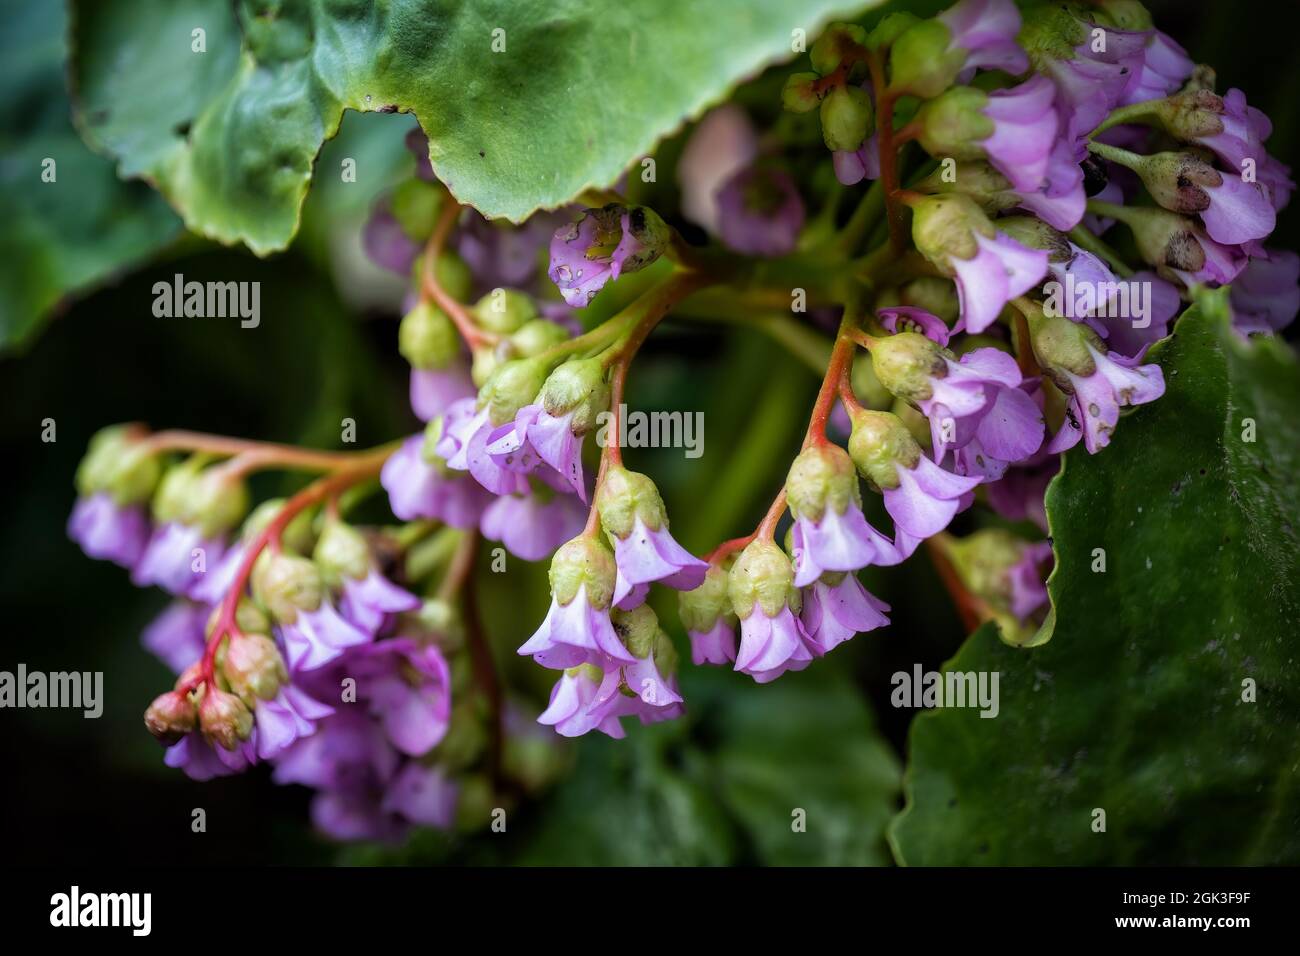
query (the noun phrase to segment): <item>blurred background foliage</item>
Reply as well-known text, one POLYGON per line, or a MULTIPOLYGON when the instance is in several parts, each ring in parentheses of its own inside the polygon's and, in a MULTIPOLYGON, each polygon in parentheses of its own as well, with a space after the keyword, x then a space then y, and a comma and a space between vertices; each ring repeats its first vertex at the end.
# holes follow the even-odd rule
MULTIPOLYGON (((184 234, 176 217, 146 184, 116 180, 111 162, 84 147, 71 122, 62 66, 64 25, 61 4, 4 0, 0 74, 7 95, 0 107, 0 481, 7 506, 0 534, 0 603, 6 627, 0 669, 103 670, 106 708, 98 721, 57 709, 0 711, 0 759, 11 772, 0 792, 0 828, 9 862, 272 863, 381 862, 888 864, 884 827, 900 806, 900 770, 913 711, 889 707, 889 674, 915 665, 934 670, 957 651, 965 634, 930 565, 921 556, 894 570, 870 569, 863 581, 894 607, 890 627, 847 643, 831 658, 766 688, 724 670, 684 667, 688 719, 630 731, 628 740, 587 739, 562 744, 573 771, 545 796, 513 809, 506 833, 451 837, 423 832, 403 848, 340 848, 311 833, 305 789, 274 786, 264 770, 199 785, 163 766, 159 748, 140 725, 140 713, 171 676, 138 642, 139 632, 167 602, 161 592, 135 590, 116 566, 85 559, 62 530, 73 501, 72 475, 90 436, 107 423, 131 421, 336 448, 343 417, 355 418, 361 447, 414 431, 418 424, 405 405, 406 366, 395 350, 401 285, 366 263, 359 231, 373 200, 412 167, 401 141, 413 120, 400 115, 346 113, 339 137, 325 145, 318 170, 337 170, 344 155, 358 159, 358 183, 322 174, 308 195, 301 230, 289 251, 264 260, 184 234), (153 284, 177 273, 189 280, 258 280, 262 291, 261 327, 241 330, 236 319, 160 319, 152 316, 153 284), (60 189, 41 189, 31 173, 45 155, 60 155, 60 189), (791 808, 808 812, 808 834, 791 833, 791 808), (191 833, 191 811, 207 809, 207 833, 191 833), (57 442, 40 441, 44 420, 55 421, 57 442)), ((637 361, 628 394, 632 407, 705 412, 706 454, 690 461, 674 450, 637 450, 628 465, 655 475, 684 544, 697 551, 751 526, 778 486, 799 440, 817 380, 767 339, 721 326, 673 324, 655 334, 637 361)), ((1270 150, 1288 162, 1295 156, 1300 76, 1295 48, 1296 9, 1151 0, 1157 24, 1218 71, 1220 89, 1238 85, 1275 120, 1270 150)), ((479 574, 482 604, 498 661, 522 709, 531 715, 543 704, 551 676, 512 653, 546 611, 545 568, 512 560, 507 575, 479 574)), ((737 96, 761 124, 793 122, 778 112, 780 76, 774 71, 742 87, 737 96)), ((815 139, 789 156, 824 184, 830 167, 815 139)), ((669 213, 677 203, 671 174, 635 197, 669 213)), ((656 151, 661 170, 670 170, 687 134, 679 132, 656 151)), ((1274 243, 1297 248, 1297 216, 1282 216, 1274 243)), ((657 608, 684 650, 670 597, 657 608)), ((292 488, 271 475, 254 489, 262 497, 292 488)), ((929 14, 947 3, 888 4, 929 14)))

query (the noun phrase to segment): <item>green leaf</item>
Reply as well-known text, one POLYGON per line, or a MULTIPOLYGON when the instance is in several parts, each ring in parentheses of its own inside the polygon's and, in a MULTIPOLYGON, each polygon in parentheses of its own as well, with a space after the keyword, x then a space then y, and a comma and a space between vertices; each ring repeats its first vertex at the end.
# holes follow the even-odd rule
POLYGON ((75 2, 74 74, 84 134, 119 160, 121 173, 154 181, 192 230, 227 243, 243 241, 259 255, 285 247, 292 240, 320 145, 336 133, 344 109, 414 112, 427 133, 434 170, 458 198, 488 216, 521 221, 538 208, 563 205, 588 186, 606 187, 666 135, 726 96, 733 85, 776 60, 792 56, 793 30, 814 38, 826 20, 873 4, 840 0, 660 0, 654 4, 594 3, 589 0, 397 0, 383 4, 322 0, 239 3, 237 18, 228 0, 180 0, 163 5, 147 0, 75 2), (204 30, 205 52, 194 52, 198 29, 204 30))
POLYGON ((176 236, 180 224, 164 202, 143 183, 124 184, 116 178, 111 161, 90 153, 70 124, 71 105, 64 89, 63 67, 66 19, 62 4, 31 1, 8 12, 0 44, 0 79, 7 93, 0 111, 0 220, 5 224, 0 240, 0 351, 29 343, 44 318, 69 293, 81 290, 146 257, 176 236))
POLYGON ((620 742, 596 735, 582 741, 578 768, 547 806, 542 820, 514 861, 523 865, 605 865, 628 866, 665 865, 725 865, 733 860, 734 842, 730 825, 699 780, 699 768, 692 758, 685 769, 669 766, 662 743, 680 730, 676 727, 641 728, 628 720, 629 736, 620 742))
POLYGON ((754 846, 760 862, 771 865, 889 865, 883 833, 895 809, 899 785, 898 759, 875 731, 872 716, 861 694, 826 660, 805 673, 791 674, 770 685, 737 684, 738 675, 726 673, 727 685, 719 700, 713 766, 724 804, 740 822, 754 846))
POLYGON ((991 721, 963 708, 919 715, 911 728, 906 808, 891 828, 891 842, 900 861, 912 864, 1252 864, 1300 862, 1300 696, 1294 680, 1294 637, 1300 622, 1299 542, 1300 380, 1295 355, 1277 340, 1242 341, 1228 326, 1225 289, 1192 307, 1155 354, 1166 373, 1166 396, 1124 419, 1110 447, 1095 457, 1074 449, 1047 497, 1058 564, 1049 584, 1056 611, 1052 642, 1030 650, 1005 647, 990 626, 974 634, 947 667, 952 670, 1000 672, 1000 714, 991 721), (1091 570, 1097 548, 1105 550, 1105 573, 1091 570), (1096 810, 1105 811, 1105 832, 1093 832, 1096 810))

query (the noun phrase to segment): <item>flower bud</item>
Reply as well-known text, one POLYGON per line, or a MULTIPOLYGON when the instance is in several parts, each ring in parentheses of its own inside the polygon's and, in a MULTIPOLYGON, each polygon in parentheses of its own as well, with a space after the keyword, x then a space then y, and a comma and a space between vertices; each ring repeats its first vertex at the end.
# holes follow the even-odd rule
POLYGON ((1126 207, 1125 222, 1132 231, 1139 253, 1147 263, 1158 268, 1163 267, 1189 272, 1198 272, 1204 267, 1206 259, 1205 251, 1198 238, 1193 222, 1188 218, 1166 210, 1153 207, 1126 207))
POLYGON ((425 369, 444 368, 460 354, 461 342, 459 335, 450 318, 441 310, 430 303, 422 301, 401 319, 398 336, 400 353, 414 368, 425 369))
POLYGON ((929 380, 931 376, 947 372, 940 346, 925 336, 914 332, 900 332, 874 341, 870 349, 873 370, 881 384, 894 395, 912 402, 924 400, 933 393, 929 380))
POLYGON ((209 686, 198 709, 199 725, 205 738, 215 746, 220 746, 229 752, 235 750, 240 742, 248 739, 253 729, 253 715, 246 705, 235 695, 209 686))
POLYGON ((895 399, 880 382, 875 373, 869 354, 860 353, 854 356, 851 374, 851 386, 854 393, 862 403, 869 407, 885 407, 895 399))
POLYGON ((614 609, 611 613, 611 623, 624 645, 633 656, 640 658, 646 658, 653 650, 660 630, 659 622, 655 613, 648 604, 644 603, 631 610, 614 609))
POLYGON ((711 630, 720 617, 732 613, 728 585, 729 575, 719 564, 710 564, 703 583, 694 590, 679 592, 679 620, 687 631, 704 632, 711 630))
POLYGON ((887 15, 874 27, 868 36, 866 45, 869 49, 878 50, 892 46, 899 36, 914 25, 920 22, 920 18, 913 14, 906 12, 895 12, 887 15))
MULTIPOLYGON (((473 291, 473 276, 469 268, 459 255, 449 250, 443 250, 434 263, 434 274, 441 288, 452 298, 462 302, 468 299, 473 291)), ((422 287, 425 256, 417 256, 413 269, 414 273, 413 284, 417 289, 422 287)))
POLYGON ((549 573, 552 595, 559 605, 566 606, 574 599, 579 589, 585 585, 587 601, 595 608, 605 608, 610 605, 616 581, 616 567, 613 555, 597 538, 579 535, 560 547, 552 558, 549 573))
POLYGON ((828 506, 835 514, 843 514, 851 504, 860 505, 860 494, 853 463, 847 453, 836 444, 812 445, 803 451, 792 462, 786 482, 787 500, 792 516, 820 522, 828 506))
POLYGON ((897 465, 913 468, 922 454, 920 447, 904 422, 891 412, 868 410, 853 413, 853 429, 848 443, 849 455, 860 473, 878 490, 882 491, 898 487, 897 465))
POLYGON ((964 260, 974 257, 979 251, 972 232, 977 231, 989 238, 996 232, 989 219, 971 198, 959 193, 951 193, 923 198, 913 206, 912 235, 917 248, 925 257, 936 263, 945 262, 954 256, 964 260))
POLYGON ((473 349, 471 363, 471 378, 476 387, 482 388, 491 377, 492 373, 509 357, 508 345, 505 349, 483 344, 473 349))
POLYGON ((1086 325, 1062 316, 1050 316, 1035 311, 1028 319, 1033 350, 1041 366, 1057 385, 1068 393, 1074 391, 1064 373, 1087 377, 1095 372, 1096 364, 1089 350, 1089 346, 1103 350, 1099 337, 1086 325))
POLYGON ((144 722, 149 732, 164 745, 170 746, 195 729, 197 718, 196 710, 186 695, 176 691, 171 691, 158 696, 150 705, 144 714, 144 722))
POLYGON ((205 536, 215 536, 233 528, 243 519, 249 509, 250 497, 246 482, 218 466, 205 469, 196 476, 187 490, 188 498, 182 519, 188 524, 197 525, 205 536))
MULTIPOLYGON (((280 533, 280 542, 285 549, 302 554, 310 553, 314 545, 315 533, 312 527, 313 510, 305 509, 292 518, 280 533)), ((274 498, 261 502, 245 520, 241 530, 241 540, 248 544, 279 515, 286 503, 285 498, 274 498)))
MULTIPOLYGON (((266 634, 270 632, 271 624, 267 616, 255 603, 246 597, 242 597, 236 606, 235 617, 235 624, 242 632, 251 633, 266 634)), ((222 605, 216 605, 206 620, 204 632, 205 638, 211 638, 222 613, 222 605)))
POLYGON ((603 528, 612 536, 623 540, 633 532, 637 517, 650 531, 656 531, 666 523, 666 509, 654 482, 646 475, 631 471, 621 466, 613 466, 608 469, 597 491, 595 502, 603 528))
POLYGON ((954 87, 941 95, 924 103, 917 112, 915 119, 920 128, 919 142, 932 157, 951 157, 957 160, 974 160, 983 158, 985 152, 978 142, 987 139, 995 132, 995 123, 980 111, 989 103, 987 93, 972 87, 954 87))
POLYGON ((950 49, 952 35, 948 27, 939 20, 931 19, 916 22, 899 34, 892 44, 890 56, 890 87, 900 93, 907 93, 924 99, 937 96, 953 84, 965 63, 967 55, 965 50, 958 48, 950 49))
POLYGON ((924 193, 960 193, 974 200, 985 213, 995 213, 1018 206, 1022 201, 1021 197, 1013 191, 1010 181, 989 163, 978 159, 968 159, 958 163, 952 176, 947 176, 943 168, 937 169, 915 184, 915 190, 924 193))
POLYGON ((481 327, 495 333, 506 335, 516 332, 527 322, 537 316, 537 311, 531 299, 525 294, 514 289, 499 288, 493 290, 480 298, 472 310, 481 327))
POLYGON ((281 552, 277 554, 268 550, 262 553, 255 563, 252 578, 253 595, 279 623, 292 623, 296 618, 299 610, 310 611, 319 607, 323 596, 324 586, 320 572, 309 559, 281 552))
POLYGON ((784 551, 769 540, 757 538, 744 549, 730 570, 728 577, 728 591, 733 610, 742 621, 748 618, 757 603, 766 616, 774 617, 787 605, 796 612, 800 606, 799 591, 793 586, 794 574, 790 560, 784 551))
POLYGON ((538 398, 548 414, 558 418, 573 411, 572 431, 579 436, 595 427, 597 416, 609 408, 610 392, 601 360, 594 358, 565 361, 547 379, 538 398))
POLYGON ((514 355, 524 358, 533 357, 569 339, 570 334, 564 327, 555 322, 542 318, 536 318, 526 323, 510 337, 509 342, 514 355))
POLYGON ((534 402, 546 380, 550 367, 549 363, 538 358, 508 360, 497 366, 480 390, 479 405, 488 409, 490 421, 495 425, 500 425, 512 420, 521 408, 534 402))
POLYGON ((1224 99, 1208 89, 1194 89, 1181 92, 1160 100, 1152 101, 1144 106, 1169 134, 1178 140, 1187 141, 1199 140, 1223 132, 1225 126, 1222 117, 1226 110, 1224 99))
POLYGON ((998 229, 1028 248, 1042 250, 1048 252, 1050 262, 1065 262, 1076 254, 1066 235, 1034 216, 1011 216, 998 219, 998 229))
POLYGON ((227 642, 221 664, 221 672, 232 691, 250 707, 254 706, 257 699, 268 700, 273 699, 281 687, 288 682, 287 670, 283 659, 273 640, 263 634, 240 633, 231 636, 227 642))
POLYGON ((141 443, 146 434, 139 426, 117 425, 101 429, 92 438, 76 473, 75 484, 80 495, 87 496, 99 492, 108 492, 119 505, 129 505, 145 501, 152 496, 159 482, 161 467, 158 456, 147 451, 141 443))
POLYGON ((431 236, 442 205, 443 191, 437 186, 418 178, 410 178, 399 184, 392 192, 389 203, 390 212, 405 234, 415 243, 423 243, 431 236))
POLYGON ((815 72, 802 72, 789 75, 782 90, 782 102, 785 109, 795 113, 806 113, 818 108, 821 98, 814 86, 818 78, 815 72))
POLYGON ((921 308, 940 318, 945 324, 950 326, 957 321, 960 309, 960 304, 953 282, 943 278, 932 276, 922 276, 911 281, 900 289, 900 299, 902 304, 921 308))
POLYGON ((1223 183, 1223 176, 1214 167, 1189 153, 1177 152, 1162 152, 1143 157, 1130 167, 1138 174, 1151 196, 1162 207, 1177 213, 1190 214, 1200 213, 1209 208, 1212 199, 1204 187, 1217 187, 1223 183))
POLYGON ((355 528, 340 520, 328 520, 325 525, 312 556, 325 584, 332 587, 339 587, 345 578, 363 579, 370 570, 372 563, 370 547, 362 533, 355 528))
POLYGON ((870 98, 864 90, 855 86, 840 85, 830 90, 821 101, 820 114, 824 141, 827 148, 836 151, 856 151, 866 138, 872 122, 873 112, 870 98))
POLYGON ((867 40, 867 35, 864 27, 851 23, 834 23, 827 26, 810 50, 810 60, 815 71, 824 76, 835 71, 846 58, 852 59, 864 50, 867 40))

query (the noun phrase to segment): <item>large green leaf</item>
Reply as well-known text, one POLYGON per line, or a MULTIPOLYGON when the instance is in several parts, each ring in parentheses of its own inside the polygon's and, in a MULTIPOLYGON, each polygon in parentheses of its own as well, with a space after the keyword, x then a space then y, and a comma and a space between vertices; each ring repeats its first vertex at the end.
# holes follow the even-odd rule
POLYGON ((4 31, 0 35, 0 80, 6 92, 0 108, 0 218, 4 225, 0 238, 0 350, 25 344, 63 296, 90 285, 148 255, 177 234, 179 222, 163 201, 144 184, 119 182, 110 161, 89 152, 71 125, 71 105, 64 88, 65 14, 62 4, 30 0, 6 6, 4 31))
POLYGON ((1189 311, 1156 354, 1165 371, 1169 391, 1159 402, 1124 419, 1110 448, 1095 457, 1073 450, 1047 498, 1058 565, 1050 582, 1056 621, 1052 642, 1027 651, 1002 645, 991 626, 976 632, 948 665, 949 669, 1000 672, 1000 715, 989 721, 973 710, 949 709, 918 716, 911 731, 906 807, 890 831, 897 858, 909 864, 1247 864, 1300 862, 1300 696, 1294 678, 1300 610, 1300 491, 1300 376, 1294 354, 1274 339, 1245 343, 1229 328, 1222 291, 1189 311), (1097 548, 1105 551, 1105 571, 1093 572, 1097 548), (1097 809, 1105 812, 1105 832, 1094 832, 1097 809))
POLYGON ((121 173, 154 181, 193 230, 227 243, 242 241, 259 254, 281 249, 292 239, 317 152, 338 129, 343 109, 413 111, 429 136, 431 159, 439 176, 458 197, 488 216, 522 220, 536 208, 562 205, 588 186, 607 186, 659 140, 771 61, 791 55, 794 30, 813 38, 826 19, 872 5, 844 0, 657 0, 653 3, 608 3, 589 0, 391 0, 379 3, 320 0, 239 3, 237 16, 228 0, 99 0, 75 3, 75 78, 84 133, 119 159, 121 173), (195 30, 201 30, 206 52, 196 52, 195 30))
POLYGON ((767 686, 736 686, 737 674, 724 674, 729 683, 719 701, 714 767, 724 804, 740 822, 762 863, 773 865, 886 865, 890 862, 883 835, 894 809, 900 783, 896 756, 876 733, 870 711, 860 692, 838 673, 832 660, 767 686))

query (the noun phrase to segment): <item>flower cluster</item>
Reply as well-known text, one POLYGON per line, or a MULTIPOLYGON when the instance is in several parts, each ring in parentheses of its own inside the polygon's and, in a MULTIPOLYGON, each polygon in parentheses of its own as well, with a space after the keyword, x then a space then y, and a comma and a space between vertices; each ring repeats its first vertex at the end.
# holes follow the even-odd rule
POLYGON ((724 105, 701 120, 679 152, 677 208, 661 215, 612 191, 589 191, 572 207, 513 226, 485 221, 435 182, 422 133, 410 136, 416 173, 377 203, 362 238, 375 263, 412 279, 396 344, 410 366, 409 405, 422 429, 378 450, 324 453, 124 426, 102 431, 83 460, 70 532, 88 554, 127 566, 136 584, 161 586, 177 600, 147 631, 144 643, 180 675, 145 715, 170 764, 202 779, 270 762, 275 780, 314 787, 317 825, 340 838, 397 838, 411 825, 449 826, 473 773, 500 783, 504 699, 466 590, 479 535, 524 561, 549 561, 550 609, 532 634, 512 634, 519 654, 558 674, 535 720, 568 737, 673 719, 686 711, 672 630, 647 603, 653 586, 674 590, 693 664, 728 666, 762 684, 807 667, 853 636, 888 626, 890 607, 864 587, 858 572, 901 564, 924 547, 967 612, 998 623, 1007 642, 1029 643, 1048 614, 1045 490, 1065 452, 1096 454, 1113 442, 1123 409, 1158 401, 1166 383, 1149 351, 1201 288, 1230 284, 1234 323, 1243 334, 1278 331, 1300 309, 1300 258, 1265 245, 1295 184, 1264 146, 1271 124, 1238 90, 1215 94, 1212 79, 1131 0, 1102 0, 1090 7, 963 0, 933 19, 891 13, 872 25, 832 24, 785 80, 780 104, 805 118, 760 133, 744 108, 724 105), (698 558, 676 540, 656 481, 625 466, 618 428, 631 363, 660 320, 683 312, 728 320, 803 346, 822 380, 801 445, 788 448, 783 485, 757 527, 698 558), (245 475, 275 465, 324 473, 295 497, 250 508, 245 475), (341 498, 377 476, 399 527, 362 529, 345 522, 341 498), (804 179, 780 147, 803 130, 825 176, 804 179), (806 320, 784 313, 789 275, 816 301, 806 320), (995 528, 959 515, 975 507, 1001 517, 995 528), (855 210, 837 208, 858 186, 855 210))

